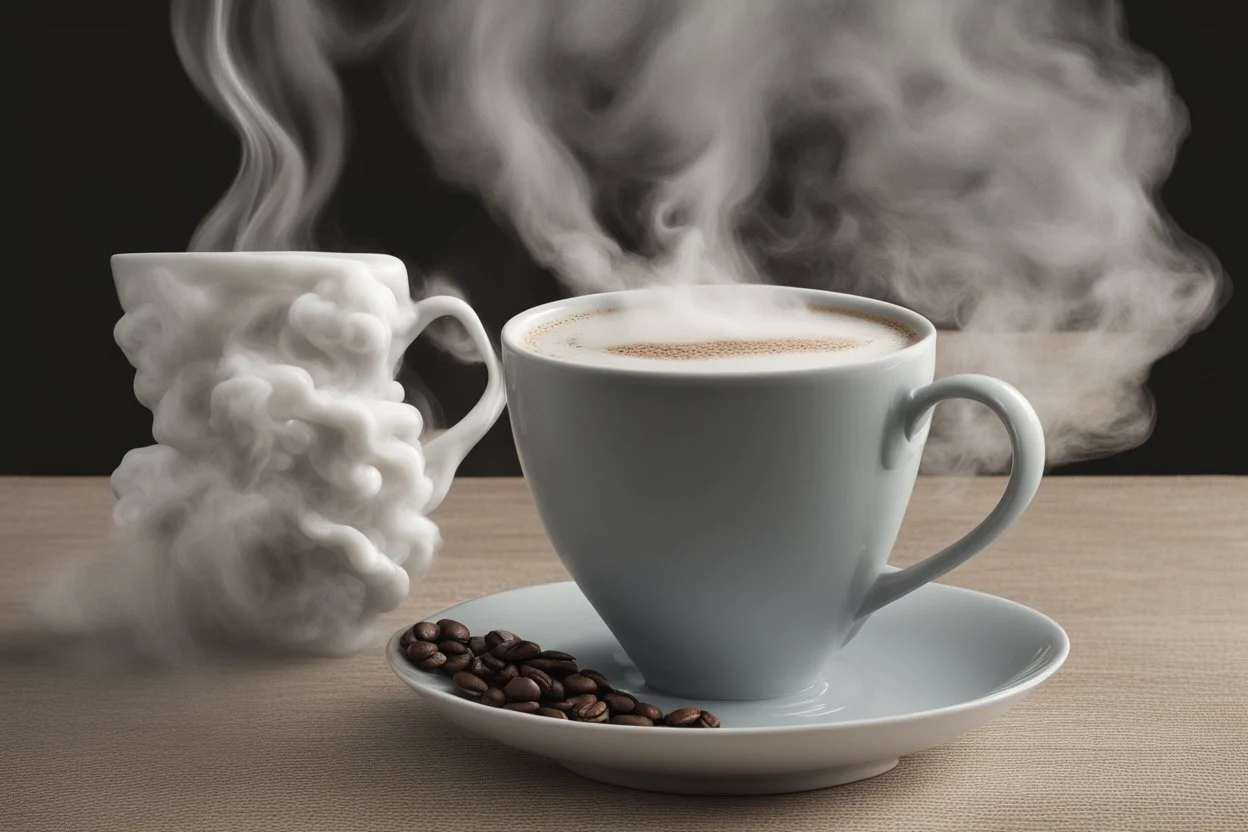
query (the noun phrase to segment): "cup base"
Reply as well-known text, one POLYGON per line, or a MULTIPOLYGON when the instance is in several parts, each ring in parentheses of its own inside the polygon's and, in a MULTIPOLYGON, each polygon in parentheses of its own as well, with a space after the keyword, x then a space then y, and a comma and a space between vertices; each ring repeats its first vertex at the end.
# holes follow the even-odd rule
POLYGON ((758 702, 784 700, 796 697, 808 698, 812 695, 818 696, 829 690, 833 684, 820 672, 796 684, 775 684, 766 680, 759 683, 735 684, 722 683, 708 684, 704 682, 692 684, 675 682, 652 683, 644 673, 637 677, 641 681, 640 685, 630 685, 629 691, 642 697, 649 692, 663 696, 696 701, 758 702))
POLYGON ((578 647, 577 654, 583 666, 604 671, 615 687, 645 701, 661 704, 668 709, 679 707, 705 707, 718 715, 745 710, 753 714, 767 714, 779 724, 793 722, 802 723, 822 719, 846 710, 860 710, 868 706, 873 697, 872 687, 862 672, 851 664, 835 659, 828 661, 800 688, 772 696, 730 696, 740 691, 731 687, 712 689, 675 686, 667 690, 649 684, 627 654, 612 640, 610 651, 603 651, 599 645, 578 647))

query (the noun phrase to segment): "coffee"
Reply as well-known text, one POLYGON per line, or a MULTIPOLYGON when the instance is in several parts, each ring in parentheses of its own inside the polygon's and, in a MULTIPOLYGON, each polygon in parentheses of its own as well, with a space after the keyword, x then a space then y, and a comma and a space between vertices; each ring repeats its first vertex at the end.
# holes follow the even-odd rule
POLYGON ((450 618, 435 622, 419 622, 402 634, 399 643, 412 663, 423 671, 439 671, 451 677, 452 686, 464 697, 487 706, 561 720, 642 727, 719 728, 721 723, 711 712, 691 707, 679 708, 666 717, 661 709, 611 685, 604 675, 595 670, 578 668, 575 656, 560 651, 544 650, 536 643, 522 640, 507 630, 493 630, 483 637, 473 637, 466 626, 450 618), (471 654, 478 662, 470 669, 448 670, 452 658, 471 654), (506 674, 486 666, 486 660, 503 661, 503 656, 509 658, 506 674), (564 664, 569 671, 561 674, 542 668, 564 664))
POLYGON ((746 370, 807 368, 855 363, 901 350, 917 342, 918 334, 901 323, 832 307, 815 306, 781 310, 754 310, 733 316, 699 315, 687 309, 621 308, 571 314, 533 327, 524 337, 524 347, 538 354, 580 364, 646 369, 674 368, 710 372, 735 372, 746 370))

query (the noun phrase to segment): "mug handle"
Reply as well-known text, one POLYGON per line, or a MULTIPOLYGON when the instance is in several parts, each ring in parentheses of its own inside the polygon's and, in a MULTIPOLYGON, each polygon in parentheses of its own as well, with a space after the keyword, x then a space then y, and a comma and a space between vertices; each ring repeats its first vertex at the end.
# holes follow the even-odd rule
POLYGON ((1012 448, 1011 472, 1002 497, 988 516, 968 534, 939 552, 910 567, 878 576, 857 614, 860 619, 946 573, 989 545, 1020 517, 1038 489, 1043 473, 1045 458, 1045 445, 1042 427, 1033 408, 1016 388, 995 378, 973 373, 944 378, 912 392, 904 402, 901 424, 907 440, 912 440, 921 428, 924 418, 935 405, 947 399, 962 398, 986 404, 1002 420, 1008 432, 1012 448))
POLYGON ((468 453, 495 423, 506 402, 500 365, 488 335, 476 313, 464 300, 451 296, 435 296, 415 303, 415 317, 410 340, 415 340, 434 320, 449 315, 460 321, 468 331, 487 369, 487 384, 483 395, 468 413, 452 427, 423 444, 425 471, 432 481, 433 491, 424 511, 430 512, 443 502, 457 469, 468 453))

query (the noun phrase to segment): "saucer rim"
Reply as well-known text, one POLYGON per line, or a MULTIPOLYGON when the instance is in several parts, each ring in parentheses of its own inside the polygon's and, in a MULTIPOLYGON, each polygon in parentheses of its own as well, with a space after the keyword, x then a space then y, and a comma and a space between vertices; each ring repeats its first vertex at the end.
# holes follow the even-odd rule
MULTIPOLYGON (((915 593, 937 587, 942 591, 976 595, 995 603, 1014 608, 1021 614, 1035 616, 1055 634, 1058 648, 1042 669, 1017 682, 980 697, 949 705, 901 714, 804 725, 735 727, 725 726, 713 731, 685 731, 672 733, 707 739, 693 741, 711 741, 712 737, 805 733, 819 731, 835 732, 909 724, 986 708, 1020 698, 1053 675, 1067 660, 1071 647, 1070 637, 1059 624, 1046 614, 1021 603, 985 592, 932 581, 917 589, 915 593)), ((398 679, 421 696, 430 695, 454 708, 483 708, 505 719, 528 720, 533 715, 487 707, 422 681, 426 672, 410 666, 398 648, 399 639, 412 625, 408 624, 387 638, 385 649, 387 662, 398 679)), ((420 620, 439 620, 460 606, 496 597, 546 587, 565 586, 580 592, 574 580, 539 583, 485 594, 458 602, 420 620)), ((588 723, 546 719, 553 730, 639 730, 639 726, 614 725, 607 723, 588 723)), ((895 603, 906 603, 904 597, 895 603)))

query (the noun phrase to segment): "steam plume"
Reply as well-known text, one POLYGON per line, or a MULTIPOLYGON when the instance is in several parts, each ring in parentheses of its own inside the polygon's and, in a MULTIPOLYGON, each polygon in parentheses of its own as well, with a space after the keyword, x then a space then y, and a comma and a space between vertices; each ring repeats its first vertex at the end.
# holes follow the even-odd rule
MULTIPOLYGON (((445 176, 476 189, 515 227, 531 253, 577 292, 662 283, 773 279, 883 297, 911 306, 962 334, 941 347, 946 371, 979 370, 1013 381, 1034 401, 1045 425, 1052 464, 1102 455, 1140 443, 1152 429, 1152 403, 1143 385, 1151 364, 1209 321, 1227 286, 1214 258, 1184 236, 1158 211, 1153 195, 1169 171, 1188 122, 1162 65, 1127 42, 1116 3, 1067 0, 816 0, 774 4, 711 0, 556 0, 387 3, 380 23, 348 26, 324 3, 255 2, 244 17, 233 0, 214 0, 211 27, 197 4, 175 3, 174 22, 189 70, 211 99, 225 104, 248 149, 238 182, 196 235, 196 246, 278 247, 305 234, 337 172, 345 134, 342 99, 330 68, 337 57, 385 42, 398 100, 445 176)), ((1008 464, 1008 442, 982 409, 945 405, 937 415, 926 459, 928 471, 993 471, 1008 464)))
MULTIPOLYGON (((356 4, 323 0, 173 0, 173 32, 186 72, 241 137, 239 175, 193 236, 193 250, 312 249, 316 220, 340 174, 347 140, 347 104, 336 74, 338 64, 371 55, 388 62, 398 104, 446 177, 477 190, 515 228, 531 254, 576 292, 655 285, 774 280, 874 295, 912 306, 958 334, 939 348, 944 372, 983 371, 1017 383, 1042 415, 1052 464, 1111 453, 1146 439, 1153 407, 1144 385, 1150 366, 1211 319, 1226 288, 1217 262, 1170 224, 1153 201, 1188 124, 1162 66, 1127 42, 1115 3, 1072 0, 820 0, 768 3, 733 0, 379 0, 366 20, 356 4)), ((401 263, 373 259, 380 284, 347 259, 304 287, 250 285, 269 305, 236 311, 237 296, 204 292, 190 272, 141 275, 117 334, 137 368, 136 393, 155 410, 157 446, 132 452, 115 474, 119 522, 140 529, 117 559, 71 575, 68 629, 122 631, 149 653, 166 655, 209 637, 294 649, 343 650, 359 645, 373 616, 404 597, 408 570, 422 568, 438 543, 417 438, 422 421, 393 383, 394 346, 411 310, 401 263)), ((928 471, 997 471, 1008 465, 1008 441, 984 409, 946 405, 938 411, 924 460, 928 471)))
POLYGON ((240 136, 240 170, 225 195, 196 231, 190 250, 288 250, 313 248, 313 226, 340 174, 347 140, 346 107, 334 64, 372 50, 397 18, 387 15, 360 27, 319 0, 241 3, 230 0, 172 0, 173 34, 178 53, 190 80, 240 136))

